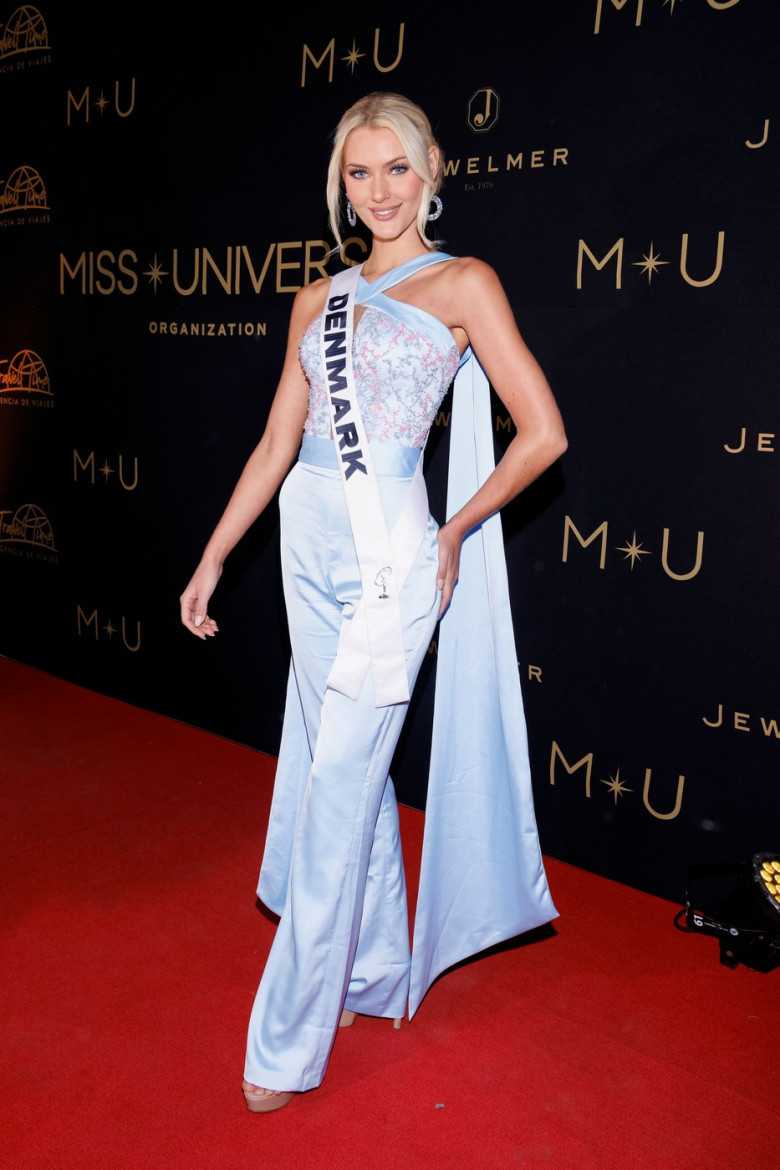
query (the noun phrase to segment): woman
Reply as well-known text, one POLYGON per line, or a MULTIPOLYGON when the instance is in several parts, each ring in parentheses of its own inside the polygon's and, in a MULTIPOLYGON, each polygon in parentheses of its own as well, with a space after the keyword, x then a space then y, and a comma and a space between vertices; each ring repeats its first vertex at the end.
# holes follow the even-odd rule
POLYGON ((437 252, 425 229, 441 210, 442 155, 423 110, 402 96, 378 92, 361 99, 344 114, 334 136, 327 190, 332 229, 341 248, 342 189, 348 223, 367 227, 373 240, 365 263, 301 288, 293 304, 285 361, 267 425, 181 599, 182 624, 202 640, 218 630, 207 608, 227 556, 283 484, 280 496, 283 578, 293 652, 284 727, 258 896, 281 917, 250 1018, 243 1092, 250 1112, 272 1112, 322 1080, 338 1027, 352 1023, 357 1014, 410 1018, 435 976, 456 960, 554 917, 536 834, 498 511, 561 456, 567 445, 563 425, 547 380, 520 335, 499 278, 487 263, 437 252), (413 957, 410 951, 397 807, 388 771, 420 664, 440 618, 437 706, 413 957), (447 522, 439 528, 428 512, 421 471, 424 440, 458 368, 470 405, 453 407, 447 522), (494 468, 487 403, 489 380, 516 426, 516 435, 494 468), (452 668, 441 665, 445 643, 452 668))

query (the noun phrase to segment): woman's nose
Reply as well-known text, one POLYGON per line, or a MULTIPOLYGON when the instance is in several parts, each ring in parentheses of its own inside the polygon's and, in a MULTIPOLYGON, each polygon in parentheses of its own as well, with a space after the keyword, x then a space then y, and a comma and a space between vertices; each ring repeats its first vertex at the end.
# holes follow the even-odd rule
POLYGON ((372 180, 372 198, 374 202, 382 202, 387 198, 389 193, 388 186, 385 176, 379 175, 372 180))

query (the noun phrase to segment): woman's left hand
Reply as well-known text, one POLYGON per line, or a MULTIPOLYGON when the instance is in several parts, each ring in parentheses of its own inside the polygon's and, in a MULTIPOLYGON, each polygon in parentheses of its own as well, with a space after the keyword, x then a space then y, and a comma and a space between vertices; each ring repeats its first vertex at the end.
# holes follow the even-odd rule
POLYGON ((441 618, 449 606, 453 591, 458 579, 459 573, 460 552, 463 538, 453 528, 450 522, 440 527, 438 533, 438 568, 436 584, 442 595, 439 616, 441 618))

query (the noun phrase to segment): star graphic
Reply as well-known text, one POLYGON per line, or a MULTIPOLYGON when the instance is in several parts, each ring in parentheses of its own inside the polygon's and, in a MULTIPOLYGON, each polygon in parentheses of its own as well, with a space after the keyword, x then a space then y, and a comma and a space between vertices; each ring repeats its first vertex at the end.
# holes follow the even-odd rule
POLYGON ((107 482, 111 474, 113 474, 113 469, 106 460, 103 465, 101 469, 101 473, 107 482))
POLYGON ((105 96, 101 90, 100 98, 94 103, 102 117, 102 115, 109 104, 108 100, 105 96))
POLYGON ((114 627, 110 618, 104 627, 103 627, 110 640, 116 632, 116 627, 114 627))
POLYGON ((153 264, 150 267, 144 274, 148 276, 154 287, 155 296, 157 291, 158 286, 161 282, 163 277, 168 275, 167 271, 163 270, 157 259, 155 252, 153 264))
POLYGON ((678 0, 663 0, 664 6, 667 6, 667 3, 670 7, 670 16, 674 11, 675 4, 678 0))
POLYGON ((642 555, 652 555, 651 550, 644 550, 639 542, 637 542, 635 529, 634 531, 631 543, 626 546, 617 546, 617 551, 623 551, 626 555, 625 559, 631 559, 631 570, 633 570, 634 564, 637 563, 642 555))
POLYGON ((630 789, 619 779, 619 769, 617 769, 614 777, 611 777, 607 780, 601 780, 600 782, 608 787, 614 795, 615 804, 617 804, 618 797, 624 794, 634 792, 630 789))
POLYGON ((648 284, 651 284, 652 276, 661 265, 665 265, 669 263, 660 259, 660 254, 654 254, 654 244, 651 242, 650 248, 648 254, 643 254, 643 260, 638 262, 633 262, 635 266, 641 267, 648 276, 648 284))
POLYGON ((359 59, 365 56, 365 54, 358 51, 354 38, 352 48, 348 55, 341 59, 345 61, 350 65, 352 74, 354 73, 354 69, 359 59))

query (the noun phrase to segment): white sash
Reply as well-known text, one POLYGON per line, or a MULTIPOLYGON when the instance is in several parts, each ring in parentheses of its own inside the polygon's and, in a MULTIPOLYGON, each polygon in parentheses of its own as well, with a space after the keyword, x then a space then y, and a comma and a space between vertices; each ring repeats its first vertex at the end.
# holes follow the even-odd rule
MULTIPOLYGON (((337 655, 328 678, 328 686, 356 699, 369 665, 372 672, 375 707, 410 701, 399 594, 420 543, 410 550, 408 539, 397 557, 388 531, 366 434, 359 408, 352 365, 355 292, 362 264, 334 275, 322 320, 321 347, 335 446, 361 575, 362 599, 349 622, 344 625, 337 655)), ((425 495, 420 462, 414 481, 418 515, 420 485, 425 495)), ((397 538, 407 526, 402 523, 409 507, 405 507, 392 535, 397 538)))

